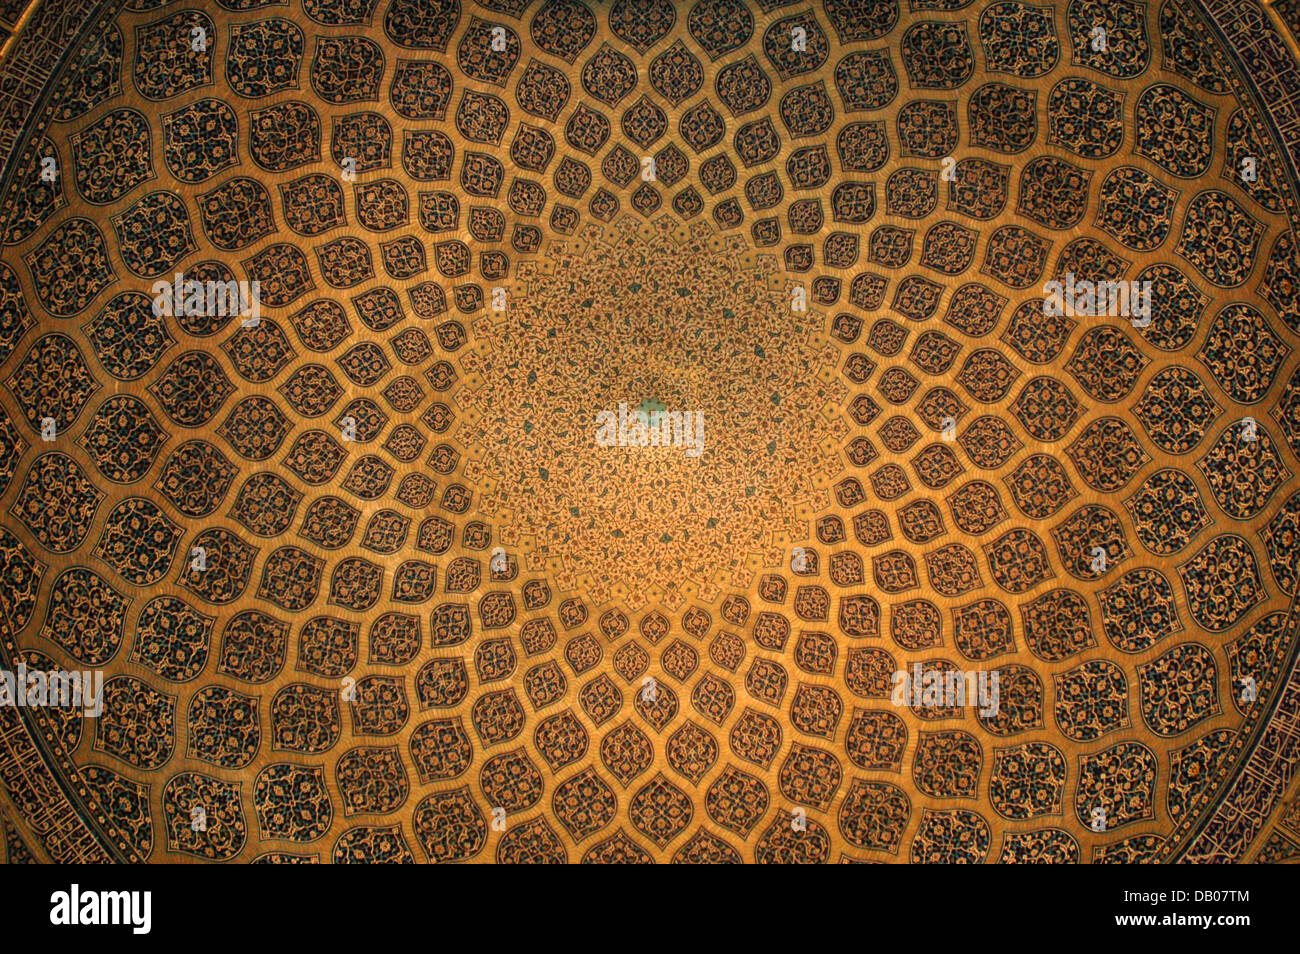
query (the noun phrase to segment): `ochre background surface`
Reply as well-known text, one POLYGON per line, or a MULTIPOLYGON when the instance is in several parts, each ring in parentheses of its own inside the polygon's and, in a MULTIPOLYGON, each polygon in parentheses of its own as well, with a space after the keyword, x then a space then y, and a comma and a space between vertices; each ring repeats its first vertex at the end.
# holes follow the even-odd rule
POLYGON ((1006 862, 1288 860, 1300 852, 1291 778, 1300 705, 1293 608, 1300 438, 1294 93, 1295 5, 1106 2, 548 3, 384 1, 136 2, 4 8, 0 302, 0 597, 4 666, 105 670, 105 714, 0 709, 0 807, 7 860, 1006 862), (176 274, 262 281, 262 323, 151 315, 151 285, 176 274), (891 705, 890 676, 918 665, 1000 673, 1000 715, 891 705), (1043 282, 1065 275, 1156 283, 1151 324, 1114 317, 1043 318, 1043 282), (705 413, 705 452, 594 446, 594 417, 619 406, 705 413), (205 547, 210 568, 190 573, 192 547, 205 547))

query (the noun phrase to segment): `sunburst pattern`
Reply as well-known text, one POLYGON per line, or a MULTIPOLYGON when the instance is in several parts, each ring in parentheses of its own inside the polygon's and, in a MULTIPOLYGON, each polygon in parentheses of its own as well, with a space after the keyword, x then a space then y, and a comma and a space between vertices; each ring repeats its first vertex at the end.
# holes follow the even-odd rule
POLYGON ((0 706, 0 807, 10 860, 1006 862, 1290 859, 1300 853, 1290 779, 1300 686, 1294 618, 1300 429, 1298 195, 1289 109, 1296 6, 1192 0, 828 0, 824 3, 513 0, 39 1, 23 14, 4 10, 0 204, 0 567, 4 668, 103 670, 103 713, 0 706), (258 317, 154 303, 162 286, 258 282, 258 317), (1055 281, 1077 290, 1108 282, 1151 292, 1150 315, 1103 309, 1050 307, 1055 281), (599 437, 603 413, 643 425, 690 413, 700 429, 664 447, 599 437), (999 691, 996 701, 894 693, 896 675, 931 672, 999 691))

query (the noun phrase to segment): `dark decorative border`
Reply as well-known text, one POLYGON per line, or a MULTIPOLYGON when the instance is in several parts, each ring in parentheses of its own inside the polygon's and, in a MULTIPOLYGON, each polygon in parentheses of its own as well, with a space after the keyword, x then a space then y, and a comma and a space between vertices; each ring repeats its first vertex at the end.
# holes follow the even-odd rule
MULTIPOLYGON (((95 796, 81 781, 78 768, 60 746, 47 723, 48 714, 25 708, 0 707, 0 780, 31 833, 37 837, 48 856, 55 862, 137 862, 142 860, 128 840, 114 831, 107 813, 95 805, 95 796)), ((77 53, 86 54, 86 41, 116 18, 126 0, 35 0, 31 14, 17 35, 9 40, 0 64, 0 195, 9 194, 18 163, 33 140, 42 135, 49 122, 49 101, 77 53)), ((0 665, 10 667, 17 649, 4 595, 0 592, 0 665)))
POLYGON ((8 194, 16 162, 28 142, 43 132, 48 120, 46 106, 73 53, 85 52, 86 40, 115 18, 126 0, 34 0, 31 16, 10 42, 0 66, 0 194, 8 194))
MULTIPOLYGON (((1300 640, 1299 594, 1292 600, 1282 640, 1287 656, 1274 662, 1264 681, 1265 693, 1247 715, 1238 733, 1228 760, 1227 778, 1203 798, 1199 811, 1186 818, 1167 837, 1156 860, 1163 862, 1240 863, 1283 798, 1300 760, 1300 640)), ((1241 99, 1250 103, 1270 145, 1280 147, 1277 166, 1288 186, 1285 196, 1286 214, 1294 233, 1300 235, 1300 97, 1300 67, 1265 9, 1255 0, 1186 0, 1218 43, 1232 55, 1230 77, 1241 99)))

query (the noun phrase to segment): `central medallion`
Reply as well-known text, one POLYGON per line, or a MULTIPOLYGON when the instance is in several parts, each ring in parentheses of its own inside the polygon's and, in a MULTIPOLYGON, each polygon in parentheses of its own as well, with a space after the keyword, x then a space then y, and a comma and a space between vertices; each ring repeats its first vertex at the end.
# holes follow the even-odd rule
POLYGON ((848 428, 841 411, 846 391, 833 380, 839 352, 820 331, 821 315, 793 309, 787 280, 774 259, 756 256, 740 238, 719 236, 705 227, 689 231, 666 219, 652 225, 593 226, 573 242, 556 245, 548 259, 522 265, 506 311, 477 331, 478 351, 455 398, 465 413, 457 436, 473 462, 466 468, 506 544, 553 572, 561 587, 582 584, 607 599, 681 601, 683 576, 702 593, 754 570, 778 546, 807 534, 802 505, 823 492, 840 466, 838 442, 848 428))

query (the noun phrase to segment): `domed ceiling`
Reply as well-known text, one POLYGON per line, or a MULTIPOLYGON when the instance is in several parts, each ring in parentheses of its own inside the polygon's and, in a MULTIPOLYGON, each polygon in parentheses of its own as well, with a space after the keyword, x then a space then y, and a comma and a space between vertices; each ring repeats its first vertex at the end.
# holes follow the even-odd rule
POLYGON ((0 496, 0 670, 87 673, 101 706, 0 705, 0 819, 8 861, 407 862, 1004 862, 1267 861, 1300 858, 1297 543, 1300 520, 1300 278, 1296 3, 1102 0, 695 0, 41 0, 0 3, 0 496))

